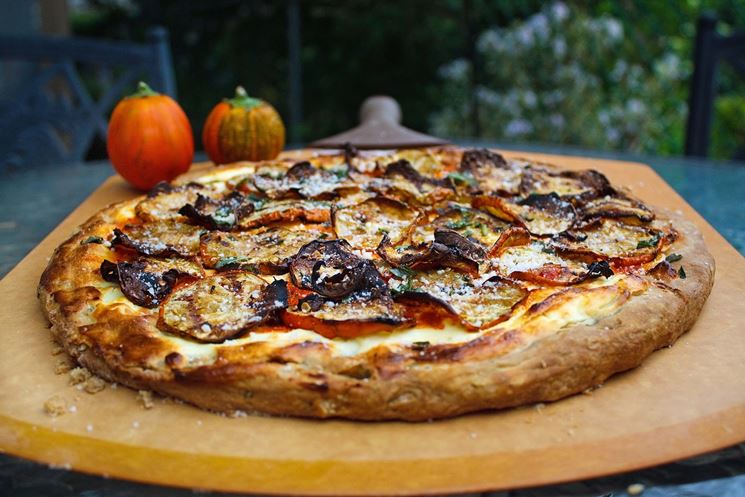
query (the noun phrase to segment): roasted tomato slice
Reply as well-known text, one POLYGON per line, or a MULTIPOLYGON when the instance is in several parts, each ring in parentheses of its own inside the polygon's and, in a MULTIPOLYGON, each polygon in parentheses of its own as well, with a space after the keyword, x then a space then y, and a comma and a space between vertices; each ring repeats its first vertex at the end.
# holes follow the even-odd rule
POLYGON ((167 220, 133 225, 126 225, 123 230, 116 228, 114 232, 113 245, 121 245, 135 250, 144 255, 159 256, 167 256, 176 255, 184 257, 192 257, 198 254, 199 249, 200 237, 204 232, 203 228, 180 222, 176 220, 171 219, 167 220))
POLYGON ((589 256, 593 258, 608 259, 616 265, 637 265, 653 260, 662 247, 665 240, 665 233, 650 227, 630 225, 614 219, 601 219, 583 228, 561 235, 552 241, 552 245, 561 252, 582 256, 589 256))
POLYGON ((328 233, 312 229, 289 228, 282 226, 272 226, 241 232, 228 233, 224 232, 213 232, 202 238, 200 252, 201 258, 206 267, 222 270, 240 267, 249 268, 255 268, 263 274, 278 274, 287 273, 290 259, 305 245, 319 238, 329 237, 328 233))
POLYGON ((549 194, 532 194, 523 199, 512 199, 489 196, 480 196, 473 199, 473 206, 486 211, 495 216, 507 221, 516 222, 523 226, 536 235, 551 235, 560 233, 572 228, 577 221, 578 217, 572 204, 563 200, 555 193, 549 194))
POLYGON ((249 215, 240 219, 238 223, 238 227, 244 230, 279 222, 288 222, 301 220, 310 223, 324 223, 330 221, 330 204, 326 202, 306 200, 283 200, 262 205, 249 215))
POLYGON ((397 241, 404 236, 418 216, 418 211, 399 201, 383 197, 374 197, 355 205, 333 209, 333 224, 337 237, 345 239, 354 248, 366 250, 375 250, 385 234, 392 240, 397 241))
POLYGON ((204 342, 221 342, 274 317, 277 312, 287 307, 288 294, 285 281, 279 280, 269 284, 261 278, 250 273, 242 271, 230 271, 202 279, 173 291, 161 308, 158 325, 162 330, 189 336, 204 342))
POLYGON ((135 212, 139 218, 145 221, 155 221, 169 219, 183 219, 178 212, 180 208, 189 203, 195 202, 199 194, 206 194, 208 191, 206 187, 196 183, 191 183, 177 187, 165 182, 160 182, 148 192, 147 197, 136 205, 135 212))
POLYGON ((393 291, 407 298, 423 298, 436 302, 456 316, 464 326, 473 329, 488 328, 508 318, 514 306, 528 294, 527 290, 514 283, 496 277, 483 282, 478 282, 469 276, 450 269, 438 269, 434 270, 408 273, 402 278, 389 282, 393 291))
POLYGON ((599 217, 623 219, 627 224, 631 222, 642 223, 647 223, 652 221, 655 216, 643 203, 637 200, 626 197, 616 196, 606 196, 589 201, 582 206, 581 211, 584 219, 593 219, 599 217))
POLYGON ((609 276, 613 274, 609 267, 595 266, 592 271, 586 263, 565 258, 559 255, 549 246, 541 241, 536 241, 523 245, 508 247, 500 251, 498 255, 491 259, 492 267, 497 273, 506 278, 517 279, 543 285, 562 286, 576 284, 588 278, 604 275, 609 276))
POLYGON ((403 325, 407 323, 403 307, 393 302, 390 297, 382 296, 374 298, 368 298, 363 294, 356 294, 339 301, 325 299, 319 295, 313 294, 300 301, 298 305, 283 312, 281 318, 284 324, 290 327, 311 330, 328 338, 352 338, 390 330, 403 325))

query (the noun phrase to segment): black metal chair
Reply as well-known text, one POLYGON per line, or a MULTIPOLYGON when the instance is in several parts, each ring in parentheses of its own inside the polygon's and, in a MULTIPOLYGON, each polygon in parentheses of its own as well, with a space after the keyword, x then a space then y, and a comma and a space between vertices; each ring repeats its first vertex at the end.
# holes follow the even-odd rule
POLYGON ((0 170, 12 166, 33 166, 52 163, 83 161, 94 140, 106 140, 108 113, 121 96, 134 88, 138 79, 146 79, 155 90, 176 97, 176 89, 167 30, 158 26, 148 31, 146 43, 142 44, 71 38, 0 36, 0 57, 7 76, 16 76, 18 89, 10 94, 5 90, 0 105, 0 170), (19 68, 28 70, 24 74, 19 68))
POLYGON ((689 109, 686 136, 685 154, 689 156, 707 157, 709 151, 711 131, 712 117, 716 92, 716 69, 720 61, 725 61, 729 63, 740 72, 745 73, 745 31, 727 36, 720 35, 716 30, 717 19, 711 14, 704 14, 699 19, 697 25, 697 32, 694 55, 694 70, 689 98, 689 109))

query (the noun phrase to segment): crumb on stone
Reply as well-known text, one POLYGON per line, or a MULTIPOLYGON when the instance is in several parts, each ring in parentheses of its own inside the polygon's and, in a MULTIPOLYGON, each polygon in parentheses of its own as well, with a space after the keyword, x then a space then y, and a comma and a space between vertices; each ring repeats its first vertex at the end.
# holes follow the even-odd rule
POLYGON ((153 396, 153 392, 146 390, 138 390, 138 399, 142 405, 143 409, 150 409, 154 407, 153 396))
POLYGON ((59 375, 64 374, 69 372, 73 369, 73 365, 69 358, 65 357, 61 357, 63 358, 59 358, 55 364, 54 369, 55 374, 59 375))
POLYGON ((81 367, 77 367, 69 370, 70 385, 78 385, 83 383, 87 381, 93 375, 85 368, 81 367))
POLYGON ((639 483, 635 483, 630 485, 627 487, 627 493, 631 496, 636 496, 640 495, 644 492, 645 488, 644 484, 639 483))
POLYGON ((106 382, 102 379, 96 376, 92 376, 83 383, 83 388, 86 392, 90 394, 94 394, 103 390, 106 388, 106 382))
POLYGON ((54 395, 47 400, 43 405, 44 411, 46 414, 52 417, 57 417, 66 414, 68 411, 67 401, 59 395, 54 395))

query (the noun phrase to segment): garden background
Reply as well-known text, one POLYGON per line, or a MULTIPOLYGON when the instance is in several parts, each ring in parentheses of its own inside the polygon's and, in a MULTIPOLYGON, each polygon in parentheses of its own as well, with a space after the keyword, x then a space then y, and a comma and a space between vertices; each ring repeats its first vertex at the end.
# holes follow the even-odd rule
MULTIPOLYGON (((290 136, 296 143, 312 140, 349 128, 356 123, 359 103, 370 94, 389 94, 401 102, 405 125, 445 137, 575 145, 586 148, 668 155, 682 154, 697 16, 708 10, 718 15, 720 33, 745 29, 745 0, 641 0, 542 2, 534 0, 409 0, 308 0, 300 2, 302 89, 302 120, 290 136)), ((231 95, 237 83, 276 106, 284 117, 289 113, 287 2, 263 0, 156 1, 148 0, 90 0, 70 2, 71 27, 74 34, 141 42, 148 27, 158 24, 169 29, 180 102, 190 116, 197 137, 208 111, 220 99, 231 95)), ((716 158, 742 157, 745 144, 745 81, 726 65, 721 65, 711 153, 716 158)))

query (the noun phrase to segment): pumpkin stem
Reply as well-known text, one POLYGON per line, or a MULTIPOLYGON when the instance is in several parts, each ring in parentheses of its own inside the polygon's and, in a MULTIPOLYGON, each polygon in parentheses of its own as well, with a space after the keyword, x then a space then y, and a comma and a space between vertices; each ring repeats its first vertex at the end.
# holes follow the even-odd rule
POLYGON ((244 109, 249 110, 261 104, 263 102, 259 99, 248 96, 246 90, 241 86, 237 86, 234 97, 230 99, 226 99, 226 102, 230 104, 232 108, 233 107, 239 107, 244 109))
POLYGON ((137 86, 137 90, 128 97, 131 98, 139 98, 141 97, 156 96, 160 94, 151 89, 147 83, 140 81, 137 86))

